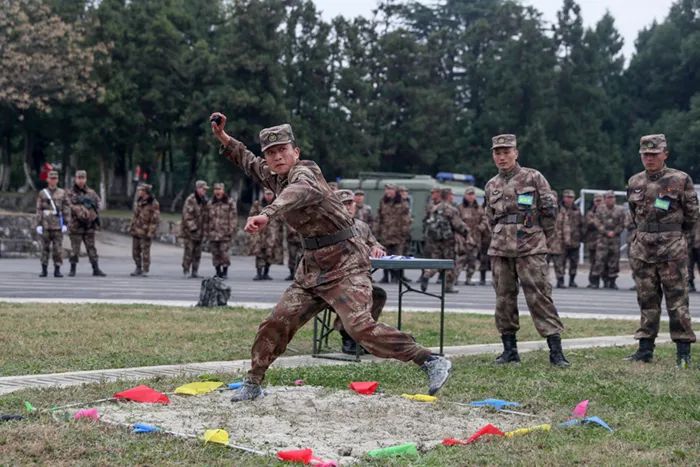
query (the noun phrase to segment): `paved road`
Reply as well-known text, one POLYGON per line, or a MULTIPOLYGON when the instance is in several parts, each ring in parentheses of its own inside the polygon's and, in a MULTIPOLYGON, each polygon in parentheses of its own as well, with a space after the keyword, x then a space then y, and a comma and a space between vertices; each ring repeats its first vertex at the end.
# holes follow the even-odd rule
MULTIPOLYGON (((37 258, 0 258, 0 298, 77 299, 94 299, 128 301, 164 300, 193 302, 198 300, 200 281, 183 278, 180 267, 182 250, 174 246, 158 244, 153 246, 151 274, 146 278, 133 278, 128 275, 134 269, 130 254, 130 238, 114 234, 101 233, 98 248, 101 258, 101 267, 109 276, 105 278, 92 278, 88 258, 81 258, 75 278, 38 278, 39 264, 37 258)), ((554 300, 560 312, 564 314, 638 315, 635 293, 627 289, 632 285, 631 279, 626 275, 619 280, 621 290, 555 289, 554 300)), ((275 303, 289 282, 283 280, 288 272, 285 266, 273 266, 271 270, 272 281, 251 281, 254 271, 254 260, 250 257, 233 257, 228 282, 232 289, 231 302, 270 304, 275 303)), ((491 287, 470 287, 459 285, 459 294, 447 295, 446 308, 457 311, 493 312, 496 295, 491 287)), ((409 293, 404 298, 404 307, 411 309, 432 310, 439 307, 435 298, 409 293)), ((396 308, 398 291, 395 284, 386 286, 389 297, 388 308, 396 308)), ((691 315, 700 319, 700 294, 691 294, 691 315)), ((200 273, 213 273, 210 256, 205 253, 200 273)), ((406 276, 417 280, 419 271, 409 271, 406 276)), ((519 299, 521 311, 527 309, 521 292, 519 299)), ((429 291, 439 292, 439 285, 431 283, 429 291)), ((578 282, 584 286, 585 278, 582 274, 578 282)), ((375 280, 381 279, 381 272, 375 272, 375 280)), ((66 262, 62 272, 67 273, 68 266, 66 262)))

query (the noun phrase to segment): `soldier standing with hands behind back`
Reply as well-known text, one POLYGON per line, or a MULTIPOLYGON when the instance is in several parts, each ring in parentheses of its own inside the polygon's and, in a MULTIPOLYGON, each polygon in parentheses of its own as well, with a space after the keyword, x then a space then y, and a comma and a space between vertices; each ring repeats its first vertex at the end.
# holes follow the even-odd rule
POLYGON ((557 208, 556 195, 543 175, 536 170, 522 167, 517 163, 519 154, 516 148, 516 135, 505 134, 494 137, 492 141, 492 156, 500 172, 486 184, 485 209, 493 228, 493 232, 488 254, 492 259, 492 269, 494 288, 497 296, 495 313, 496 325, 503 341, 504 351, 496 360, 497 364, 521 361, 517 349, 516 333, 520 329, 517 303, 518 285, 522 285, 533 322, 540 335, 546 337, 550 352, 550 363, 555 366, 566 367, 570 365, 562 351, 560 334, 564 329, 551 296, 551 286, 547 277, 547 237, 554 235, 557 208))
POLYGON ((54 277, 63 277, 61 272, 63 248, 62 244, 63 234, 67 232, 70 219, 70 205, 68 197, 65 191, 58 187, 58 171, 49 171, 47 179, 47 187, 39 192, 36 205, 36 233, 41 236, 42 243, 41 262, 42 271, 39 277, 46 277, 48 273, 49 253, 52 249, 52 254, 54 265, 54 277))
POLYGON ((691 177, 684 172, 667 167, 665 163, 668 157, 667 143, 664 134, 644 135, 640 141, 640 154, 645 170, 631 177, 628 182, 627 195, 633 222, 637 229, 630 248, 629 257, 637 292, 637 297, 641 312, 640 326, 634 337, 639 340, 639 349, 627 359, 634 361, 650 362, 653 358, 654 342, 659 330, 662 298, 666 299, 671 338, 677 345, 677 367, 686 369, 690 364, 690 345, 697 340, 691 326, 689 307, 687 275, 688 248, 686 237, 693 229, 699 218, 698 199, 691 177))

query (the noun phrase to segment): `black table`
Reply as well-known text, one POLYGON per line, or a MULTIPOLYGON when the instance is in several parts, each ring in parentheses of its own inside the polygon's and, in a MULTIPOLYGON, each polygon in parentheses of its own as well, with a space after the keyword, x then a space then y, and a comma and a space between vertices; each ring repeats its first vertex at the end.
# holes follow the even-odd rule
POLYGON ((439 355, 443 354, 444 327, 445 281, 445 271, 454 268, 454 260, 448 259, 434 259, 416 258, 404 259, 382 258, 380 259, 371 259, 371 265, 373 272, 377 269, 398 270, 421 270, 434 269, 439 271, 440 282, 441 286, 439 295, 413 288, 405 279, 402 274, 399 274, 398 295, 398 311, 397 328, 401 330, 402 306, 402 299, 403 295, 409 292, 413 292, 434 297, 440 300, 440 336, 439 355))

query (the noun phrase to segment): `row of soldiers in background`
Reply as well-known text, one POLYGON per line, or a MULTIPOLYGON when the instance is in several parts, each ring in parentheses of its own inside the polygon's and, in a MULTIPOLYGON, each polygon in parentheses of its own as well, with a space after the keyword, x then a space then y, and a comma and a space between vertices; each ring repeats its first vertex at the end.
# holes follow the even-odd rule
POLYGON ((58 171, 49 171, 47 178, 47 187, 39 192, 36 205, 36 233, 41 236, 42 247, 40 260, 42 270, 39 277, 46 277, 48 273, 49 255, 53 257, 54 271, 54 277, 63 277, 61 270, 63 259, 63 234, 68 233, 71 245, 70 268, 69 276, 75 276, 79 259, 81 244, 84 243, 93 271, 93 276, 105 276, 106 274, 99 268, 97 251, 95 245, 95 232, 100 224, 99 215, 100 199, 96 192, 87 186, 87 172, 79 169, 75 174, 74 186, 69 190, 58 188, 58 171))

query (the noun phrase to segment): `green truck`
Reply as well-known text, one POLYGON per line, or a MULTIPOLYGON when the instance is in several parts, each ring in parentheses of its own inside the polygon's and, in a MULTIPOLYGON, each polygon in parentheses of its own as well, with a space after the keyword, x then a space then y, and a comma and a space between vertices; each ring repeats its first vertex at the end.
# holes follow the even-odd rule
MULTIPOLYGON (((454 194, 455 203, 461 202, 464 190, 468 186, 472 186, 473 178, 466 176, 459 176, 449 177, 442 173, 437 175, 442 175, 440 180, 429 175, 419 175, 399 173, 379 172, 361 172, 356 179, 340 179, 339 184, 340 188, 354 190, 363 190, 365 194, 365 203, 370 205, 375 216, 384 191, 384 186, 389 183, 405 187, 409 190, 412 221, 411 233, 412 245, 412 251, 417 255, 422 251, 423 233, 423 220, 426 204, 430 196, 431 189, 435 187, 442 188, 451 188, 454 194)), ((481 188, 476 188, 476 192, 479 203, 483 202, 484 192, 481 188)))

